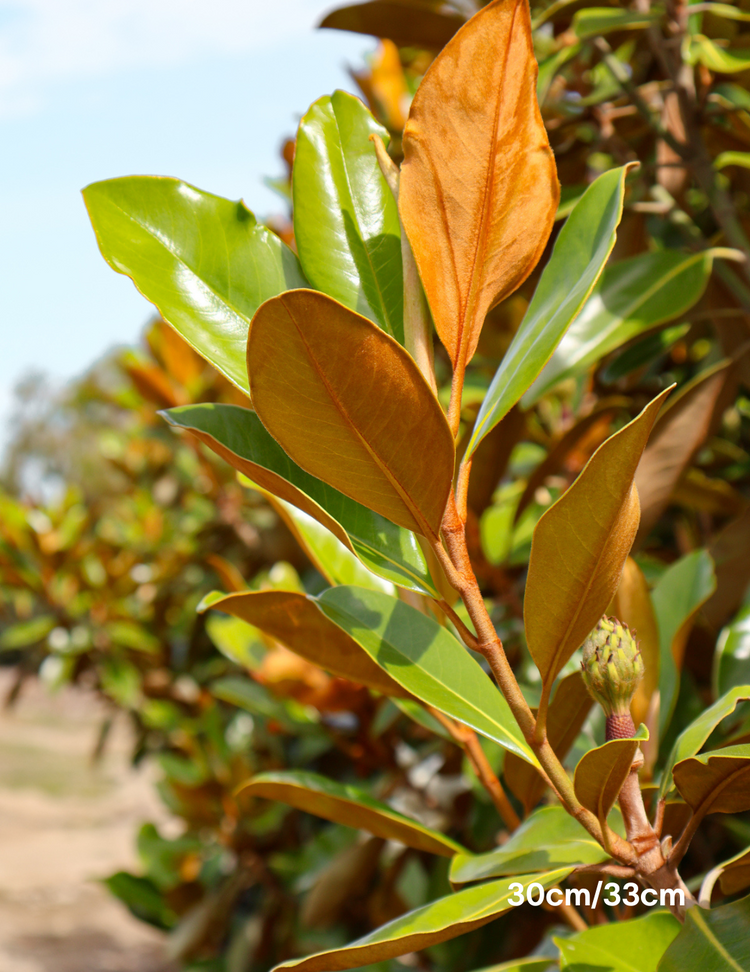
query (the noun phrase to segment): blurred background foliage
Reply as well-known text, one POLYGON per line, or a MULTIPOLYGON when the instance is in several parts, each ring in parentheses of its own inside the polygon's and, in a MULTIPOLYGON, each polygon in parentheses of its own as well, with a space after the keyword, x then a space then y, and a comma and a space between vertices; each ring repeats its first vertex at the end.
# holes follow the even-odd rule
MULTIPOLYGON (((156 411, 203 400, 250 404, 162 322, 155 319, 139 348, 110 355, 60 395, 31 379, 20 390, 15 434, 5 457, 0 498, 0 660, 15 671, 9 706, 33 677, 54 689, 71 681, 105 697, 110 712, 91 748, 101 755, 113 719, 133 723, 133 761, 154 760, 161 769, 160 795, 180 825, 178 837, 165 837, 146 821, 136 837, 142 870, 109 876, 108 887, 140 918, 169 932, 169 953, 186 968, 233 972, 267 968, 291 955, 341 944, 447 890, 446 862, 267 801, 237 798, 237 785, 259 770, 304 767, 345 782, 367 781, 372 793, 478 851, 503 839, 490 799, 470 774, 459 746, 422 712, 328 674, 237 619, 195 609, 208 590, 277 589, 317 592, 327 585, 277 510, 195 440, 173 434, 156 411)), ((590 182, 605 169, 634 160, 618 242, 591 314, 573 328, 554 357, 551 378, 489 434, 476 455, 471 485, 469 532, 474 563, 511 659, 533 697, 535 675, 523 642, 522 591, 533 526, 604 440, 672 381, 679 385, 638 473, 644 517, 635 559, 654 595, 661 640, 683 677, 662 750, 718 694, 750 680, 750 639, 745 602, 750 574, 750 270, 708 247, 745 248, 750 212, 750 2, 697 5, 679 56, 691 67, 698 110, 686 128, 670 78, 669 9, 558 1, 534 7, 539 97, 562 181, 561 221, 590 182), (689 159, 674 152, 674 140, 689 146, 689 159), (668 584, 686 595, 678 607, 668 584)), ((376 55, 352 74, 373 114, 390 130, 396 160, 411 96, 435 54, 474 10, 473 0, 373 0, 328 14, 324 26, 380 36, 376 55)), ((526 954, 554 954, 549 934, 565 934, 552 915, 521 910, 480 931, 389 964, 459 972, 526 954)), ((527 305, 540 271, 490 314, 466 384, 462 415, 468 438, 479 403, 527 305)), ((686 878, 698 876, 749 842, 748 816, 721 815, 696 838, 684 866, 686 878)), ((288 210, 268 223, 292 247, 290 180, 294 142, 283 145, 284 173, 271 181, 288 210)), ((602 729, 593 713, 572 750, 573 759, 599 739, 602 729)), ((750 736, 748 714, 741 706, 723 736, 736 743, 750 736)), ((522 803, 526 790, 506 762, 505 780, 522 803)), ((447 396, 450 364, 438 345, 437 368, 447 396)), ((488 759, 499 768, 501 751, 486 743, 488 759)))

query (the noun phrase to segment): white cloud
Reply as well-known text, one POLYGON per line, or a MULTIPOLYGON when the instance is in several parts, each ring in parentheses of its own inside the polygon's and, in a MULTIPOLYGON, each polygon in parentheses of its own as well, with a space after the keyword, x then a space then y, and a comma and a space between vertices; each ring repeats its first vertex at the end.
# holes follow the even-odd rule
POLYGON ((243 53, 274 44, 284 39, 312 29, 323 10, 332 5, 324 0, 0 0, 0 115, 26 113, 43 100, 53 84, 71 79, 102 77, 127 68, 179 63, 206 55, 243 53))

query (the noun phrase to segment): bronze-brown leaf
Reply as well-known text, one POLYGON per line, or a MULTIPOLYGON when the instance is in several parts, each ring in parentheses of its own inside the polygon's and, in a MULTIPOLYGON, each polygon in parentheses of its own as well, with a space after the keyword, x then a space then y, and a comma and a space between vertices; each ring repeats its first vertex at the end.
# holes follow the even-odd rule
POLYGON ((705 372, 689 383, 666 409, 655 426, 651 440, 638 469, 636 479, 642 510, 638 541, 644 540, 666 507, 681 476, 709 433, 714 409, 726 381, 730 362, 722 361, 705 372))
POLYGON ((400 215, 413 250, 438 333, 456 368, 462 368, 474 353, 487 310, 521 285, 539 260, 553 225, 559 197, 555 163, 536 100, 537 65, 534 56, 527 0, 494 0, 461 28, 431 65, 413 100, 403 139, 404 154, 399 193, 400 215))
POLYGON ((604 442, 594 454, 578 478, 559 500, 544 513, 534 531, 524 603, 524 620, 529 650, 543 678, 544 692, 548 693, 554 679, 600 618, 614 595, 639 524, 639 503, 634 481, 635 472, 657 414, 670 388, 649 403, 635 419, 604 442))
POLYGON ((264 302, 252 320, 248 343, 248 371, 254 406, 265 427, 295 463, 314 476, 395 523, 434 540, 438 535, 454 469, 454 443, 442 409, 414 362, 404 349, 376 325, 320 292, 296 289, 264 302))

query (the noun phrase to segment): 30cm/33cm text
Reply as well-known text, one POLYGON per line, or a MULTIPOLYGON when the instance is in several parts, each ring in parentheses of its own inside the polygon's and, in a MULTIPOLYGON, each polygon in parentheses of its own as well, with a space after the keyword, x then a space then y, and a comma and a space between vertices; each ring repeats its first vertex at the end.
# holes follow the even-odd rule
POLYGON ((520 882, 510 883, 509 888, 513 893, 509 900, 510 905, 517 906, 526 903, 535 906, 546 904, 550 906, 572 905, 580 907, 595 908, 599 902, 612 907, 620 905, 634 906, 640 903, 649 907, 658 905, 664 907, 685 905, 684 890, 668 888, 657 891, 651 888, 641 888, 636 882, 628 882, 622 887, 616 882, 603 883, 599 880, 592 894, 588 888, 565 888, 553 887, 545 890, 541 883, 532 883, 525 888, 520 882))

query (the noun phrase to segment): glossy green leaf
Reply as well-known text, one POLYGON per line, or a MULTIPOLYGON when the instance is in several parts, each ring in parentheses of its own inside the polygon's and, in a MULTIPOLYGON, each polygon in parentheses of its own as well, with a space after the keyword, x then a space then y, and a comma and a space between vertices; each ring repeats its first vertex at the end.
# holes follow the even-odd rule
POLYGON ((605 355, 646 331, 679 316, 693 306, 703 294, 710 275, 714 256, 722 251, 708 250, 701 253, 686 254, 674 251, 648 253, 620 261, 605 269, 584 307, 562 340, 541 374, 522 399, 523 408, 529 408, 562 380, 582 373, 605 355))
MULTIPOLYGON (((615 922, 590 928, 564 939, 554 939, 560 950, 561 968, 570 972, 656 972, 659 961, 666 950, 680 932, 681 925, 673 915, 665 911, 657 911, 626 922, 615 922)), ((687 964, 679 972, 700 967, 687 964)))
POLYGON ((732 109, 746 110, 750 109, 750 93, 738 84, 731 82, 723 82, 712 86, 712 94, 718 99, 725 103, 725 107, 732 109))
POLYGON ((311 561, 327 581, 332 585, 345 585, 349 584, 372 588, 392 595, 396 593, 395 585, 367 569, 360 560, 323 525, 307 513, 263 490, 264 494, 280 514, 311 561))
POLYGON ((485 435, 501 420, 535 380, 546 364, 567 329, 579 313, 596 283, 613 248, 622 213, 625 178, 630 166, 624 166, 603 174, 588 188, 571 213, 556 240, 552 255, 543 272, 527 311, 495 375, 479 412, 466 454, 471 455, 485 435))
POLYGON ((721 721, 733 713, 739 702, 750 699, 750 684, 734 687, 707 709, 683 731, 677 739, 671 751, 662 774, 658 796, 663 799, 673 788, 672 772, 675 764, 697 753, 721 721))
POLYGON ((703 972, 746 972, 750 965, 750 896, 709 911, 699 907, 693 907, 687 910, 684 926, 667 950, 658 966, 658 972, 683 972, 694 969, 703 972))
POLYGON ((248 712, 254 716, 273 720, 283 727, 289 733, 300 732, 302 727, 291 718, 287 703, 274 697, 265 687, 252 679, 235 676, 228 676, 212 681, 210 687, 212 696, 248 712))
POLYGON ((576 767, 574 781, 575 793, 580 802, 602 822, 607 818, 630 771, 640 741, 648 740, 649 734, 645 726, 641 725, 633 738, 613 739, 585 753, 576 767))
POLYGON ((700 606, 705 602, 715 589, 716 583, 713 561, 706 550, 698 550, 680 559, 665 571, 652 593, 652 601, 659 629, 660 661, 659 689, 660 693, 660 736, 662 736, 671 719, 679 690, 680 673, 686 640, 700 606))
POLYGON ((0 651, 20 649, 41 642, 55 628, 57 621, 54 615, 46 615, 15 623, 4 628, 0 635, 0 651))
POLYGON ((268 649, 261 639, 260 633, 256 628, 237 618, 213 612, 206 619, 206 631, 212 642, 224 656, 243 668, 254 670, 259 666, 268 649))
POLYGON ((741 744, 703 753, 678 762, 673 769, 674 784, 686 802, 696 814, 715 813, 740 813, 750 809, 750 744, 741 744))
POLYGON ((524 603, 524 621, 529 650, 541 674, 547 691, 573 652, 578 649, 606 609, 615 593, 638 526, 639 506, 634 481, 636 469, 658 411, 668 392, 668 388, 649 403, 635 419, 604 442, 596 451, 572 486, 540 518, 534 532, 524 603))
POLYGON ((557 968, 556 960, 548 957, 527 957, 490 966, 476 971, 477 972, 552 972, 553 968, 557 968))
POLYGON ((573 15, 572 28, 578 38, 582 40, 606 34, 615 31, 639 29, 647 28, 658 21, 660 15, 659 11, 646 14, 641 12, 605 7, 591 7, 579 10, 573 15))
POLYGON ((141 293, 156 306, 166 321, 199 353, 241 390, 248 394, 246 346, 249 323, 263 301, 288 289, 308 286, 296 256, 276 235, 259 223, 244 204, 206 193, 176 179, 138 176, 115 179, 91 184, 82 193, 103 255, 112 268, 131 277, 141 293))
POLYGON ((357 643, 320 611, 314 599, 293 591, 256 591, 224 595, 218 592, 212 592, 204 598, 198 607, 199 612, 213 609, 232 615, 256 627, 300 656, 332 673, 369 687, 388 695, 403 695, 408 694, 381 669, 357 643))
POLYGON ((739 73, 750 69, 750 50, 746 48, 735 48, 729 49, 721 47, 713 40, 701 34, 692 36, 689 51, 689 61, 694 64, 700 62, 713 71, 724 74, 739 73))
POLYGON ((458 885, 490 878, 550 869, 567 865, 594 864, 609 858, 608 853, 590 836, 576 819, 572 817, 559 805, 540 808, 530 815, 503 845, 483 854, 459 853, 452 859, 449 878, 452 884, 458 885))
POLYGON ((299 257, 304 273, 313 286, 378 324, 403 344, 403 292, 400 229, 397 204, 381 173, 369 135, 376 134, 387 144, 390 135, 376 121, 360 100, 347 92, 337 91, 330 97, 326 96, 315 102, 302 119, 297 136, 293 173, 294 232, 299 257))
POLYGON ((403 587, 439 597, 430 577, 423 553, 415 536, 310 475, 294 463, 269 434, 255 413, 237 406, 216 404, 204 404, 173 409, 162 413, 170 424, 191 432, 233 466, 263 488, 300 509, 325 526, 376 575, 403 587))
POLYGON ((534 765, 539 765, 512 715, 505 699, 479 665, 453 636, 434 620, 399 600, 371 590, 353 587, 336 587, 325 592, 317 599, 322 611, 354 639, 403 688, 427 704, 468 725, 534 765))
POLYGON ((750 21, 750 13, 742 10, 727 3, 717 2, 704 3, 704 12, 719 17, 727 19, 746 22, 750 21))
POLYGON ((421 950, 456 937, 490 922, 514 906, 509 902, 517 890, 509 888, 511 884, 520 883, 524 893, 529 884, 536 883, 546 888, 558 883, 570 873, 570 867, 543 874, 525 875, 503 879, 472 887, 439 899, 385 924, 371 933, 344 947, 285 962, 277 966, 274 972, 333 972, 361 967, 411 952, 421 950))
POLYGON ((645 367, 652 364, 659 359, 678 341, 687 334, 691 327, 690 323, 685 323, 666 328, 643 338, 625 350, 606 366, 601 373, 601 380, 606 383, 614 383, 637 369, 645 367))
POLYGON ((719 154, 714 161, 714 167, 718 170, 730 166, 737 166, 743 168, 750 168, 750 153, 746 152, 730 151, 724 151, 719 154))
MULTIPOLYGON (((539 63, 537 82, 537 99, 540 105, 544 104, 552 84, 557 74, 564 65, 580 53, 580 44, 576 43, 562 48, 539 63)), ((556 220, 568 215, 573 210, 571 205, 561 215, 561 210, 564 206, 564 196, 566 187, 561 187, 561 202, 556 216, 556 220)))
POLYGON ((723 629, 717 642, 714 664, 714 683, 717 693, 722 695, 737 686, 750 684, 750 606, 743 608, 728 626, 723 629))
POLYGON ((363 789, 331 780, 314 773, 298 771, 263 772, 253 777, 237 791, 239 795, 259 797, 282 802, 298 809, 356 829, 362 829, 387 840, 396 840, 418 850, 449 857, 466 849, 449 838, 394 810, 385 803, 374 799, 363 789))

